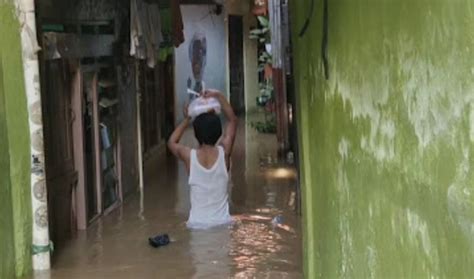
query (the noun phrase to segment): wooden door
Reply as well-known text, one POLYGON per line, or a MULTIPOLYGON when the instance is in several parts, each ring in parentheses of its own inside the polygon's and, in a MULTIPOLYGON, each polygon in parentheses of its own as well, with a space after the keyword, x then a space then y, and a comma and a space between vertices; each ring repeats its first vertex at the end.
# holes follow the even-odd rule
POLYGON ((71 94, 72 90, 71 75, 68 66, 64 60, 47 60, 43 66, 42 80, 43 88, 42 92, 43 102, 45 158, 46 166, 46 174, 49 197, 49 209, 51 237, 55 243, 60 242, 68 238, 75 229, 75 222, 73 212, 73 196, 77 181, 77 173, 74 167, 74 156, 72 130, 72 125, 75 118, 71 104, 71 94))
POLYGON ((242 16, 237 16, 229 15, 229 51, 230 95, 231 104, 237 114, 245 112, 245 101, 244 74, 243 51, 243 20, 242 16))

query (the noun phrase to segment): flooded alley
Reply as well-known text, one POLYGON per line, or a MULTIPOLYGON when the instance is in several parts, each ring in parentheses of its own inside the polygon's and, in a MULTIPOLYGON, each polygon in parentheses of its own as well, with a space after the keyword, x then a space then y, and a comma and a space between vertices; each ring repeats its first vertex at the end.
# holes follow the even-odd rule
MULTIPOLYGON (((153 157, 147 161, 145 167, 145 188, 143 197, 138 193, 125 201, 123 207, 100 219, 86 231, 81 232, 53 255, 53 267, 51 272, 36 275, 34 279, 87 278, 274 278, 302 278, 302 260, 300 219, 296 212, 297 205, 296 194, 296 172, 293 167, 276 160, 277 143, 274 135, 259 134, 242 120, 238 132, 232 164, 231 213, 239 216, 240 220, 229 226, 200 231, 191 231, 186 228, 185 223, 190 206, 186 172, 183 165, 170 157, 164 161, 153 157), (160 233, 168 233, 173 242, 167 246, 156 249, 148 246, 147 238, 160 233)), ((193 140, 192 130, 188 130, 185 141, 189 143, 193 140)))
POLYGON ((474 35, 474 0, 383 0, 377 1, 323 0, 0 0, 0 209, 0 279, 219 279, 460 278, 474 278, 474 35), (203 225, 207 230, 191 229, 203 225))

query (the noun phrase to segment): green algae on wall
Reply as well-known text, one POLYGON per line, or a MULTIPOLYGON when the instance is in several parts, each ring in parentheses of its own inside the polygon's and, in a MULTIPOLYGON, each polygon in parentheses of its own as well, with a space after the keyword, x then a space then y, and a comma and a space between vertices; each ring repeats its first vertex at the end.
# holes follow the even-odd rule
POLYGON ((10 175, 10 169, 7 131, 5 106, 4 97, 2 67, 2 55, 0 55, 0 179, 0 239, 3 239, 0 242, 0 278, 14 278, 15 274, 15 264, 14 260, 15 256, 15 252, 13 230, 13 214, 10 175))
MULTIPOLYGON (((23 276, 31 271, 31 244, 32 240, 31 215, 30 174, 30 151, 27 106, 24 85, 21 52, 20 29, 13 4, 9 1, 2 1, 0 5, 0 32, 2 36, 0 43, 1 66, 3 70, 0 76, 2 82, 0 86, 3 109, 0 125, 5 125, 1 133, 0 144, 2 148, 2 162, 0 167, 4 173, 0 176, 10 183, 3 188, 11 194, 2 196, 2 206, 10 206, 12 210, 1 210, 0 215, 7 220, 11 219, 11 225, 2 226, 4 230, 3 234, 11 234, 13 238, 8 245, 12 245, 12 251, 7 247, 0 248, 1 260, 11 261, 9 267, 4 266, 6 271, 12 268, 17 276, 23 276)), ((0 271, 0 278, 11 278, 8 273, 3 274, 4 267, 0 271)), ((9 224, 8 221, 2 224, 9 224)))
POLYGON ((320 56, 322 32, 322 0, 317 2, 308 32, 301 38, 297 36, 310 7, 310 0, 292 1, 293 36, 302 154, 302 171, 305 217, 305 273, 307 278, 470 278, 474 272, 474 142, 474 2, 467 0, 452 1, 446 0, 378 0, 329 0, 329 41, 328 45, 329 79, 325 79, 320 56))

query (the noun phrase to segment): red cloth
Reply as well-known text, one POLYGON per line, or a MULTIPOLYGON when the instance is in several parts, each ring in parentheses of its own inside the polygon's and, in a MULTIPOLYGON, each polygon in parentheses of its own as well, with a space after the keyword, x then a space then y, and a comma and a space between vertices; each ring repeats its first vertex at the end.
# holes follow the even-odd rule
POLYGON ((171 0, 171 10, 173 26, 173 43, 175 47, 179 47, 185 40, 183 31, 184 27, 183 22, 182 15, 180 7, 180 0, 171 0))
POLYGON ((262 4, 262 1, 254 1, 254 6, 252 10, 252 13, 257 16, 266 16, 268 13, 268 0, 264 0, 262 4))

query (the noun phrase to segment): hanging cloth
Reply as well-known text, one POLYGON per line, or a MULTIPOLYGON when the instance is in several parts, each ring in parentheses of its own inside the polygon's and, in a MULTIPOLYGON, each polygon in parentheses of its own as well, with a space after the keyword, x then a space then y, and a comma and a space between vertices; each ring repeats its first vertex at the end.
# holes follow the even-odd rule
POLYGON ((139 59, 145 59, 146 55, 145 43, 144 36, 144 32, 143 28, 144 24, 143 9, 143 4, 142 0, 130 0, 130 30, 131 40, 130 55, 139 59))
POLYGON ((146 23, 146 37, 147 63, 150 68, 154 68, 156 66, 157 62, 159 56, 160 46, 163 40, 161 29, 160 11, 157 3, 151 3, 147 4, 145 3, 146 10, 144 14, 145 14, 146 18, 145 25, 146 23))
POLYGON ((157 62, 159 56, 160 46, 163 41, 163 36, 161 30, 161 21, 158 3, 154 2, 147 3, 142 0, 130 0, 130 7, 131 11, 130 18, 130 34, 131 38, 130 55, 135 57, 138 59, 146 59, 149 67, 154 68, 157 62))
POLYGON ((179 47, 185 40, 183 31, 184 27, 183 22, 182 15, 180 7, 180 0, 171 0, 171 8, 173 27, 173 43, 175 47, 179 47))

